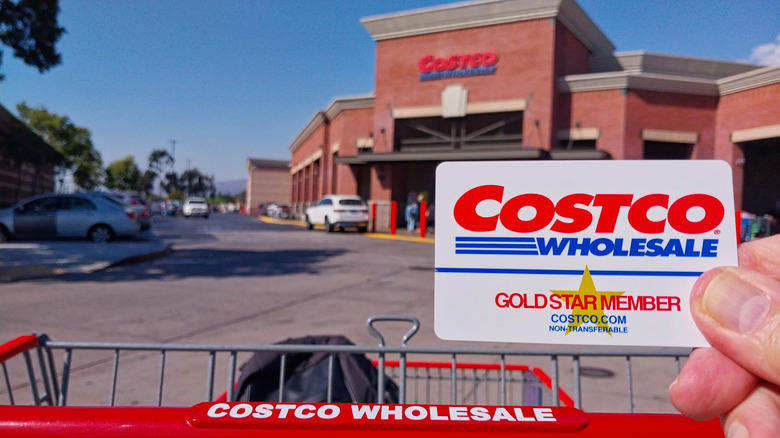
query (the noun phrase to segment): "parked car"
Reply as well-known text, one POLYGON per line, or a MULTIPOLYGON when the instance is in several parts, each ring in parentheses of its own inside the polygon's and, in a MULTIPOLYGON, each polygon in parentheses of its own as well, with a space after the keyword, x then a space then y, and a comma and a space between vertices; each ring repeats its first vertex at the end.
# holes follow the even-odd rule
POLYGON ((193 216, 200 216, 204 218, 204 219, 208 219, 210 211, 208 204, 206 199, 202 197, 187 197, 182 206, 182 215, 186 218, 193 216))
POLYGON ((141 226, 142 231, 150 229, 152 225, 152 209, 150 203, 145 199, 138 195, 119 190, 109 190, 107 191, 99 191, 87 192, 87 193, 114 199, 129 205, 135 209, 138 221, 141 226))
POLYGON ((336 228, 355 227, 361 232, 365 232, 368 228, 369 216, 367 205, 363 199, 356 195, 326 195, 315 205, 306 210, 305 219, 308 229, 312 229, 316 225, 320 225, 324 226, 326 232, 332 231, 336 228))
POLYGON ((279 203, 277 204, 271 204, 267 207, 266 212, 266 216, 277 219, 289 219, 291 216, 291 208, 289 204, 279 203))
POLYGON ((134 237, 139 233, 140 228, 135 209, 118 201, 92 194, 45 194, 32 197, 6 209, 0 210, 0 242, 13 238, 87 238, 95 242, 107 242, 119 237, 134 237))
POLYGON ((273 204, 266 203, 262 203, 258 205, 256 213, 259 216, 266 216, 268 211, 268 208, 273 204))

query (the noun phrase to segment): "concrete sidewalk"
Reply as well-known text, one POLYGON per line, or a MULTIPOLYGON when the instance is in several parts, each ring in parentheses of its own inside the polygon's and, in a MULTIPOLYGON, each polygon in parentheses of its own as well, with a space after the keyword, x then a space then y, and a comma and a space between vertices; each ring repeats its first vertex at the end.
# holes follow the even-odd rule
POLYGON ((129 240, 122 240, 104 244, 97 244, 85 241, 35 241, 9 242, 0 244, 0 283, 5 283, 31 279, 42 278, 71 273, 90 273, 121 264, 143 260, 165 254, 172 250, 172 245, 165 242, 154 232, 142 232, 137 239, 129 240))

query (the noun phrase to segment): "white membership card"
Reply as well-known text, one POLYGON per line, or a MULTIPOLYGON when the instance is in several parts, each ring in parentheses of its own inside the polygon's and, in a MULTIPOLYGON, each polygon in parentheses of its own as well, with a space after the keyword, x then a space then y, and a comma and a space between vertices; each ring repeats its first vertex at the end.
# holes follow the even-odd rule
POLYGON ((737 265, 737 221, 735 216, 731 168, 726 162, 711 160, 536 161, 444 162, 436 170, 435 300, 435 331, 441 339, 452 340, 582 345, 696 347, 708 345, 690 316, 689 297, 692 285, 704 271, 719 266, 737 265))

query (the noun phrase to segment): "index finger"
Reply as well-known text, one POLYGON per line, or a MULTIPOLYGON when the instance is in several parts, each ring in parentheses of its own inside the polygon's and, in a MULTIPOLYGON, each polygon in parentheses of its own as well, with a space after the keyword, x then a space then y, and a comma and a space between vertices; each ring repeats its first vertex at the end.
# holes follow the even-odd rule
POLYGON ((767 238, 759 239, 741 244, 738 248, 738 258, 739 266, 744 269, 756 271, 780 281, 780 235, 776 235, 767 238))

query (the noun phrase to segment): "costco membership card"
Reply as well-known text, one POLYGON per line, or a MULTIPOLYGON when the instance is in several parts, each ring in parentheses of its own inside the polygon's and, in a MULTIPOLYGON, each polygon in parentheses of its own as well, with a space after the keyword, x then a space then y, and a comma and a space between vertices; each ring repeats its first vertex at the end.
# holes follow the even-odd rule
POLYGON ((435 303, 435 331, 440 338, 451 340, 587 345, 696 347, 708 345, 690 317, 689 293, 696 279, 708 268, 737 264, 736 230, 731 171, 726 162, 702 160, 654 161, 534 161, 512 162, 445 162, 438 167, 436 176, 435 303))

